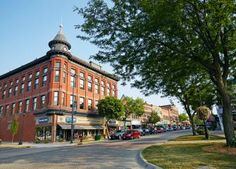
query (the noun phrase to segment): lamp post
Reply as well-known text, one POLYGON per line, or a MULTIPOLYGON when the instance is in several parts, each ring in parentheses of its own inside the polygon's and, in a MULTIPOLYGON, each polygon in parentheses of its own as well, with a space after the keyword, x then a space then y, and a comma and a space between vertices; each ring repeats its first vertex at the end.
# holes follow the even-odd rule
POLYGON ((20 136, 19 143, 17 144, 22 145, 23 144, 23 140, 22 142, 23 138, 23 134, 24 126, 24 121, 25 113, 21 113, 22 115, 22 123, 20 136))
POLYGON ((72 105, 71 120, 71 137, 70 142, 72 145, 73 141, 74 137, 73 139, 74 135, 74 113, 76 110, 76 104, 77 104, 75 100, 75 96, 74 92, 76 80, 76 74, 73 75, 75 79, 74 80, 73 85, 73 89, 72 93, 73 93, 72 101, 72 105))

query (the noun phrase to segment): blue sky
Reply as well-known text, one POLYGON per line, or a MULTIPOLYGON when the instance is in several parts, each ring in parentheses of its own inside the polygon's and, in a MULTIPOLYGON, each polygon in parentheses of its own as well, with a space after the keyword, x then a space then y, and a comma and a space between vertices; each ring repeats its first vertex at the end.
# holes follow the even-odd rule
MULTIPOLYGON (((82 32, 80 32, 74 28, 74 25, 83 22, 82 18, 77 14, 73 12, 74 6, 83 7, 87 4, 87 0, 32 0, 0 0, 0 49, 1 53, 0 58, 0 75, 5 73, 31 61, 37 58, 44 56, 49 49, 48 42, 53 39, 56 34, 59 30, 59 24, 63 23, 65 35, 72 47, 71 52, 76 56, 87 61, 91 55, 95 54, 98 49, 93 45, 87 42, 81 40, 75 37, 82 32)), ((119 85, 118 89, 119 91, 119 96, 120 98, 123 94, 135 98, 140 97, 149 103, 157 105, 170 104, 169 98, 160 98, 160 96, 154 95, 146 97, 141 94, 137 89, 132 88, 128 85, 124 86, 119 85)), ((108 65, 102 65, 104 70, 112 72, 112 68, 108 65)), ((174 100, 180 111, 183 112, 182 106, 174 100)))

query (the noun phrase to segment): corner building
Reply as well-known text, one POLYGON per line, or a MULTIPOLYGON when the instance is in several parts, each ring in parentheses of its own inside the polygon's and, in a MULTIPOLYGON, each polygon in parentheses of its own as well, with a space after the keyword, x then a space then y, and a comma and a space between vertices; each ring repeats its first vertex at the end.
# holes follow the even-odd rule
POLYGON ((71 134, 71 120, 72 104, 74 99, 76 105, 76 109, 73 120, 74 126, 74 134, 83 135, 84 138, 93 139, 95 135, 99 134, 104 135, 104 119, 98 115, 96 111, 96 105, 98 101, 106 96, 113 96, 117 97, 117 84, 118 78, 111 74, 102 70, 100 66, 92 62, 86 62, 72 55, 70 52, 71 45, 67 41, 61 28, 53 40, 48 43, 50 49, 45 56, 35 60, 9 72, 0 76, 0 89, 1 93, 0 100, 0 138, 4 141, 9 141, 13 138, 10 132, 11 121, 16 118, 19 124, 18 131, 14 138, 14 141, 27 141, 31 142, 37 140, 44 140, 53 142, 70 140, 71 134))

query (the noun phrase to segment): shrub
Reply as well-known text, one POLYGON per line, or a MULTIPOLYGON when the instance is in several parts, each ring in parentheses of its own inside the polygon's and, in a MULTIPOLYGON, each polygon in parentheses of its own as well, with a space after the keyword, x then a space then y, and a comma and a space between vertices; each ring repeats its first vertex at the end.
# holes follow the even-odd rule
POLYGON ((200 135, 204 135, 205 133, 204 127, 202 126, 201 126, 197 128, 196 132, 200 135))

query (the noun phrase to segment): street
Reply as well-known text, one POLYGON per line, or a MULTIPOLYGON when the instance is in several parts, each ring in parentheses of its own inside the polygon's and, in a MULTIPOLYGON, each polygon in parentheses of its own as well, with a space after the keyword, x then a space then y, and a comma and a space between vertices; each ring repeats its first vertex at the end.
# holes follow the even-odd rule
POLYGON ((186 134, 190 134, 190 130, 180 131, 168 132, 161 134, 145 136, 140 139, 124 141, 107 141, 103 143, 97 143, 88 145, 70 146, 52 147, 30 148, 21 149, 1 148, 0 151, 0 168, 3 169, 7 168, 12 169, 25 169, 32 168, 36 169, 40 168, 55 169, 68 169, 72 168, 87 169, 139 169, 143 168, 139 163, 137 159, 137 154, 144 148, 150 145, 165 142, 169 139, 174 138, 178 136, 186 134))

